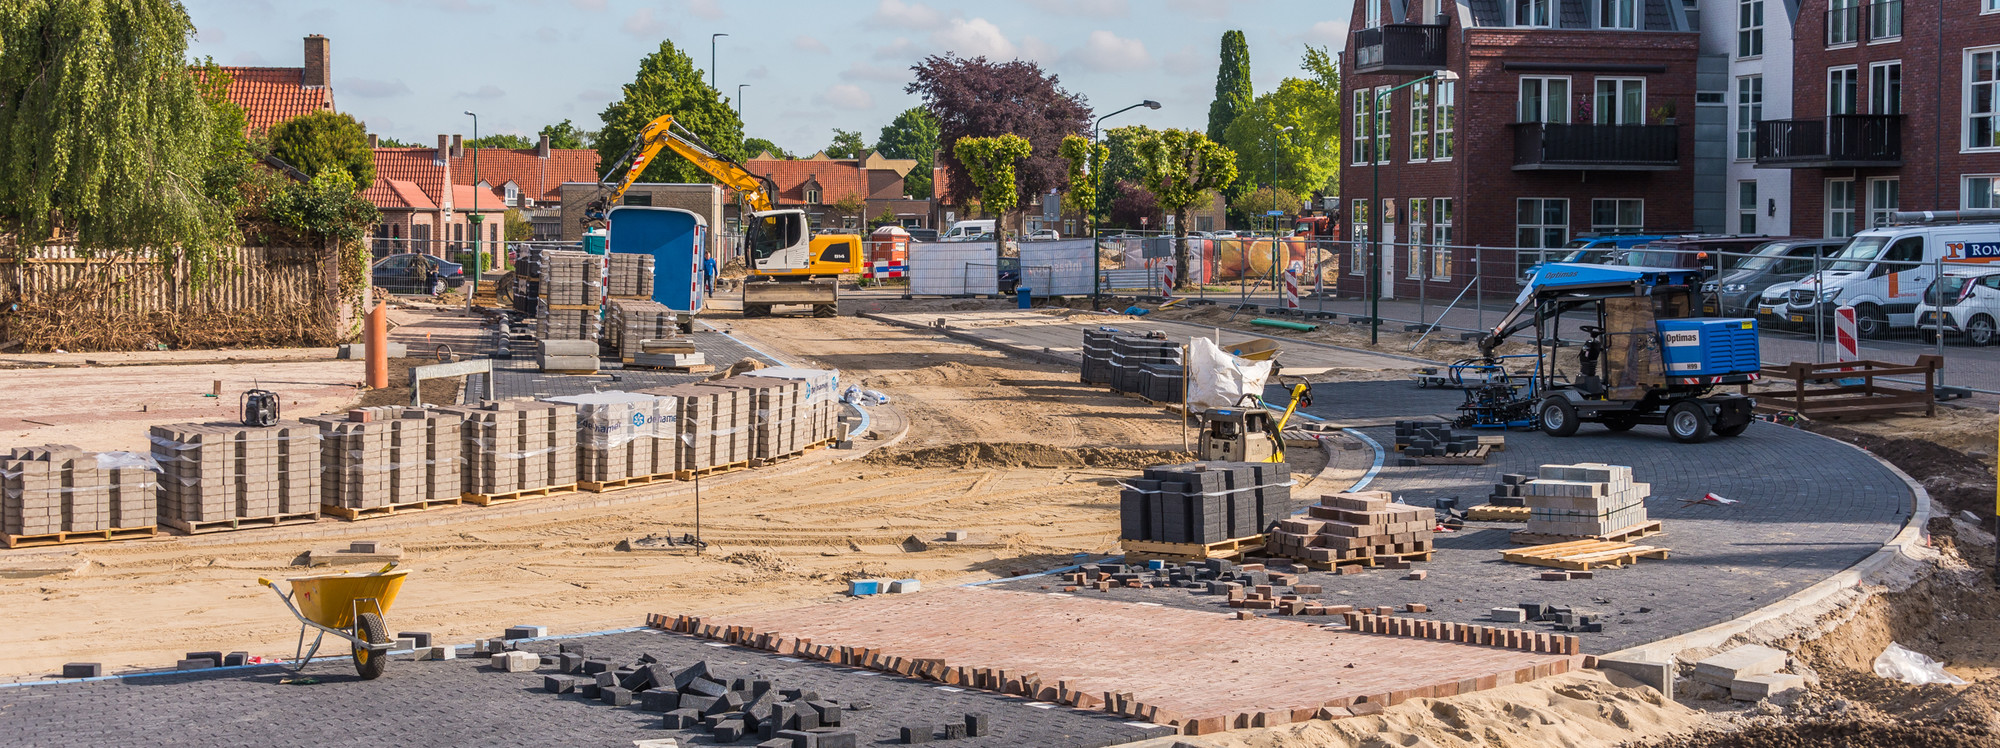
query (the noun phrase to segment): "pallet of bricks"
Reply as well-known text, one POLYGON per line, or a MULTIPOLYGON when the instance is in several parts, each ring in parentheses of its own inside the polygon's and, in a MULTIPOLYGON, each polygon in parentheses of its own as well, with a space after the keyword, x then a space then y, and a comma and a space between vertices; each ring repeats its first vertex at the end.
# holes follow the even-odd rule
POLYGON ((15 448, 0 459, 0 540, 9 548, 153 536, 156 528, 156 477, 144 455, 121 452, 94 453, 64 444, 30 448, 15 448))
POLYGON ((646 300, 653 299, 656 257, 649 253, 635 253, 613 252, 606 256, 608 271, 606 275, 606 294, 614 298, 646 300))
POLYGON ((753 429, 749 390, 692 383, 640 390, 642 394, 674 398, 678 404, 677 433, 679 471, 676 477, 681 480, 747 467, 750 456, 753 429))
POLYGON ((542 402, 525 399, 512 399, 435 409, 463 417, 461 449, 464 457, 461 486, 463 499, 481 506, 566 493, 575 490, 579 463, 577 406, 566 403, 542 402))
POLYGON ((1270 524, 1292 512, 1289 466, 1284 463, 1245 463, 1204 461, 1147 468, 1140 478, 1125 481, 1120 494, 1121 544, 1128 555, 1197 558, 1237 555, 1244 547, 1251 547, 1270 524))
POLYGON ((320 427, 301 421, 280 421, 269 427, 246 426, 239 423, 188 423, 151 426, 149 435, 152 457, 159 466, 158 522, 188 534, 316 522, 320 515, 324 479, 320 427))
POLYGON ((1084 353, 1081 380, 1086 383, 1103 384, 1116 391, 1137 395, 1156 402, 1180 402, 1183 398, 1184 372, 1180 345, 1160 338, 1101 330, 1085 330, 1084 353))
POLYGON ((1661 523, 1648 520, 1644 502, 1650 493, 1650 484, 1633 481, 1630 467, 1595 463, 1568 465, 1542 465, 1536 478, 1518 484, 1518 490, 1529 511, 1526 527, 1512 535, 1516 543, 1545 543, 1583 539, 1623 539, 1640 536, 1657 530, 1661 523))
POLYGON ((603 290, 604 256, 572 251, 548 251, 544 255, 539 286, 540 302, 537 306, 537 337, 546 340, 598 340, 601 334, 598 308, 602 301, 603 290))
POLYGON ((1394 426, 1396 446, 1400 453, 1398 466, 1412 466, 1420 464, 1483 464, 1489 452, 1504 448, 1504 437, 1497 435, 1482 436, 1470 433, 1454 433, 1452 423, 1444 421, 1397 421, 1394 426))
POLYGON ((1324 570, 1343 565, 1368 566, 1386 565, 1396 569, 1411 561, 1429 561, 1436 521, 1434 509, 1394 503, 1388 491, 1336 493, 1307 508, 1306 516, 1281 520, 1267 538, 1266 552, 1300 561, 1310 567, 1324 570))
POLYGON ((322 511, 350 521, 461 503, 464 465, 463 415, 443 409, 387 406, 352 410, 343 418, 310 418, 303 421, 320 428, 323 475, 322 511))
POLYGON ((707 382, 703 386, 740 388, 748 391, 751 416, 750 467, 759 467, 802 455, 807 449, 825 446, 834 440, 836 427, 834 391, 837 387, 837 372, 830 370, 811 370, 788 367, 779 367, 748 372, 744 375, 707 382))
POLYGON ((578 465, 577 480, 580 489, 598 491, 673 479, 680 468, 679 461, 678 401, 674 397, 617 391, 607 391, 581 395, 546 398, 547 402, 573 405, 576 409, 578 465))
POLYGON ((651 301, 614 299, 607 301, 606 342, 625 364, 642 367, 684 369, 692 373, 711 372, 714 368, 706 363, 704 354, 695 349, 693 339, 682 336, 678 323, 678 315, 664 305, 651 301))

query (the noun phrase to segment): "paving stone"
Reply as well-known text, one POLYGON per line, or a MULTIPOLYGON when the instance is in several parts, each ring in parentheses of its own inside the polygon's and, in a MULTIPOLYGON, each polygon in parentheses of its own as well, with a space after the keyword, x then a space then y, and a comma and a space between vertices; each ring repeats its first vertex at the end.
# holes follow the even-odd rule
POLYGON ((569 675, 553 675, 544 677, 544 688, 547 692, 557 694, 573 692, 577 682, 569 675))
POLYGON ((900 728, 900 739, 903 744, 932 743, 935 729, 928 725, 916 727, 906 726, 900 728))
POLYGON ((613 686, 600 688, 599 698, 603 703, 613 706, 626 706, 632 702, 632 691, 620 687, 613 686))
POLYGON ((63 678, 92 678, 102 676, 102 667, 100 663, 66 663, 63 667, 62 674, 63 678))
POLYGON ((690 729, 702 723, 702 715, 698 710, 687 708, 681 708, 668 711, 663 717, 665 729, 675 730, 690 729))
POLYGON ((424 649, 432 646, 432 638, 430 632, 400 632, 395 636, 399 639, 410 639, 414 640, 413 647, 417 649, 424 649))
POLYGON ((1523 608, 1513 607, 1492 608, 1489 613, 1490 620, 1498 622, 1517 623, 1528 621, 1527 613, 1523 608))
POLYGON ((1804 676, 1780 673, 1769 673, 1742 677, 1733 681, 1730 688, 1732 698, 1738 700, 1755 701, 1782 695, 1787 692, 1803 690, 1806 682, 1804 676))
POLYGON ((638 694, 642 710, 653 712, 666 712, 678 709, 681 695, 675 691, 655 689, 638 694))
POLYGON ((1694 678, 1724 688, 1730 688, 1735 681, 1744 677, 1777 672, 1784 667, 1789 656, 1785 651, 1760 645, 1743 645, 1696 662, 1694 678))

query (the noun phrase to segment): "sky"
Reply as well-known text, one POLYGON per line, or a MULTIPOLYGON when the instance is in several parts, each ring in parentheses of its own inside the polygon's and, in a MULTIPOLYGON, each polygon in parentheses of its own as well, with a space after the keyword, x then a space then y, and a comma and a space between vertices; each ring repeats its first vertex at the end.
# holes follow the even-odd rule
POLYGON ((828 145, 836 128, 860 131, 870 145, 897 113, 922 102, 904 91, 913 65, 932 53, 1034 60, 1101 114, 1150 98, 1164 104, 1161 110, 1133 109, 1106 123, 1205 129, 1224 30, 1242 29, 1250 48, 1256 92, 1271 91, 1284 77, 1298 77, 1306 44, 1342 48, 1352 0, 990 0, 345 0, 183 0, 198 30, 188 52, 228 66, 301 66, 303 36, 316 33, 329 37, 336 108, 365 122, 370 132, 420 144, 434 144, 438 133, 472 134, 470 111, 479 113, 479 134, 512 133, 533 136, 542 126, 567 119, 590 131, 600 127, 599 114, 633 78, 640 60, 668 39, 710 71, 710 34, 729 34, 715 41, 713 73, 719 89, 734 102, 739 89, 747 136, 767 138, 803 157, 828 145))

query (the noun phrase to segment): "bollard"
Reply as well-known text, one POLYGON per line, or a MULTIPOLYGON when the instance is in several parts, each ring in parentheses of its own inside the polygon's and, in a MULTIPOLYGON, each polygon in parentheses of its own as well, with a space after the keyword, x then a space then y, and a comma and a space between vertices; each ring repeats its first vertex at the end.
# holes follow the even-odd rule
POLYGON ((371 389, 388 388, 386 304, 379 302, 367 313, 365 337, 366 361, 366 386, 371 389))

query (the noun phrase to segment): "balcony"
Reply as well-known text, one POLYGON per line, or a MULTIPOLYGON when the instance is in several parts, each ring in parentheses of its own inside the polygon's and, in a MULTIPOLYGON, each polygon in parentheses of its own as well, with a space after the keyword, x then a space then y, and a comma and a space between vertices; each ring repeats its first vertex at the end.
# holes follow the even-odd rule
POLYGON ((1355 71, 1362 74, 1379 73, 1429 73, 1446 67, 1446 26, 1441 24, 1390 24, 1382 27, 1362 29, 1355 33, 1355 71))
POLYGON ((1678 126, 1545 123, 1514 123, 1515 137, 1514 171, 1550 170, 1591 171, 1670 171, 1678 168, 1678 126))
POLYGON ((1823 119, 1766 120, 1757 123, 1756 142, 1756 162, 1759 167, 1803 169, 1865 167, 1896 167, 1902 165, 1901 138, 1902 115, 1833 115, 1823 119))

